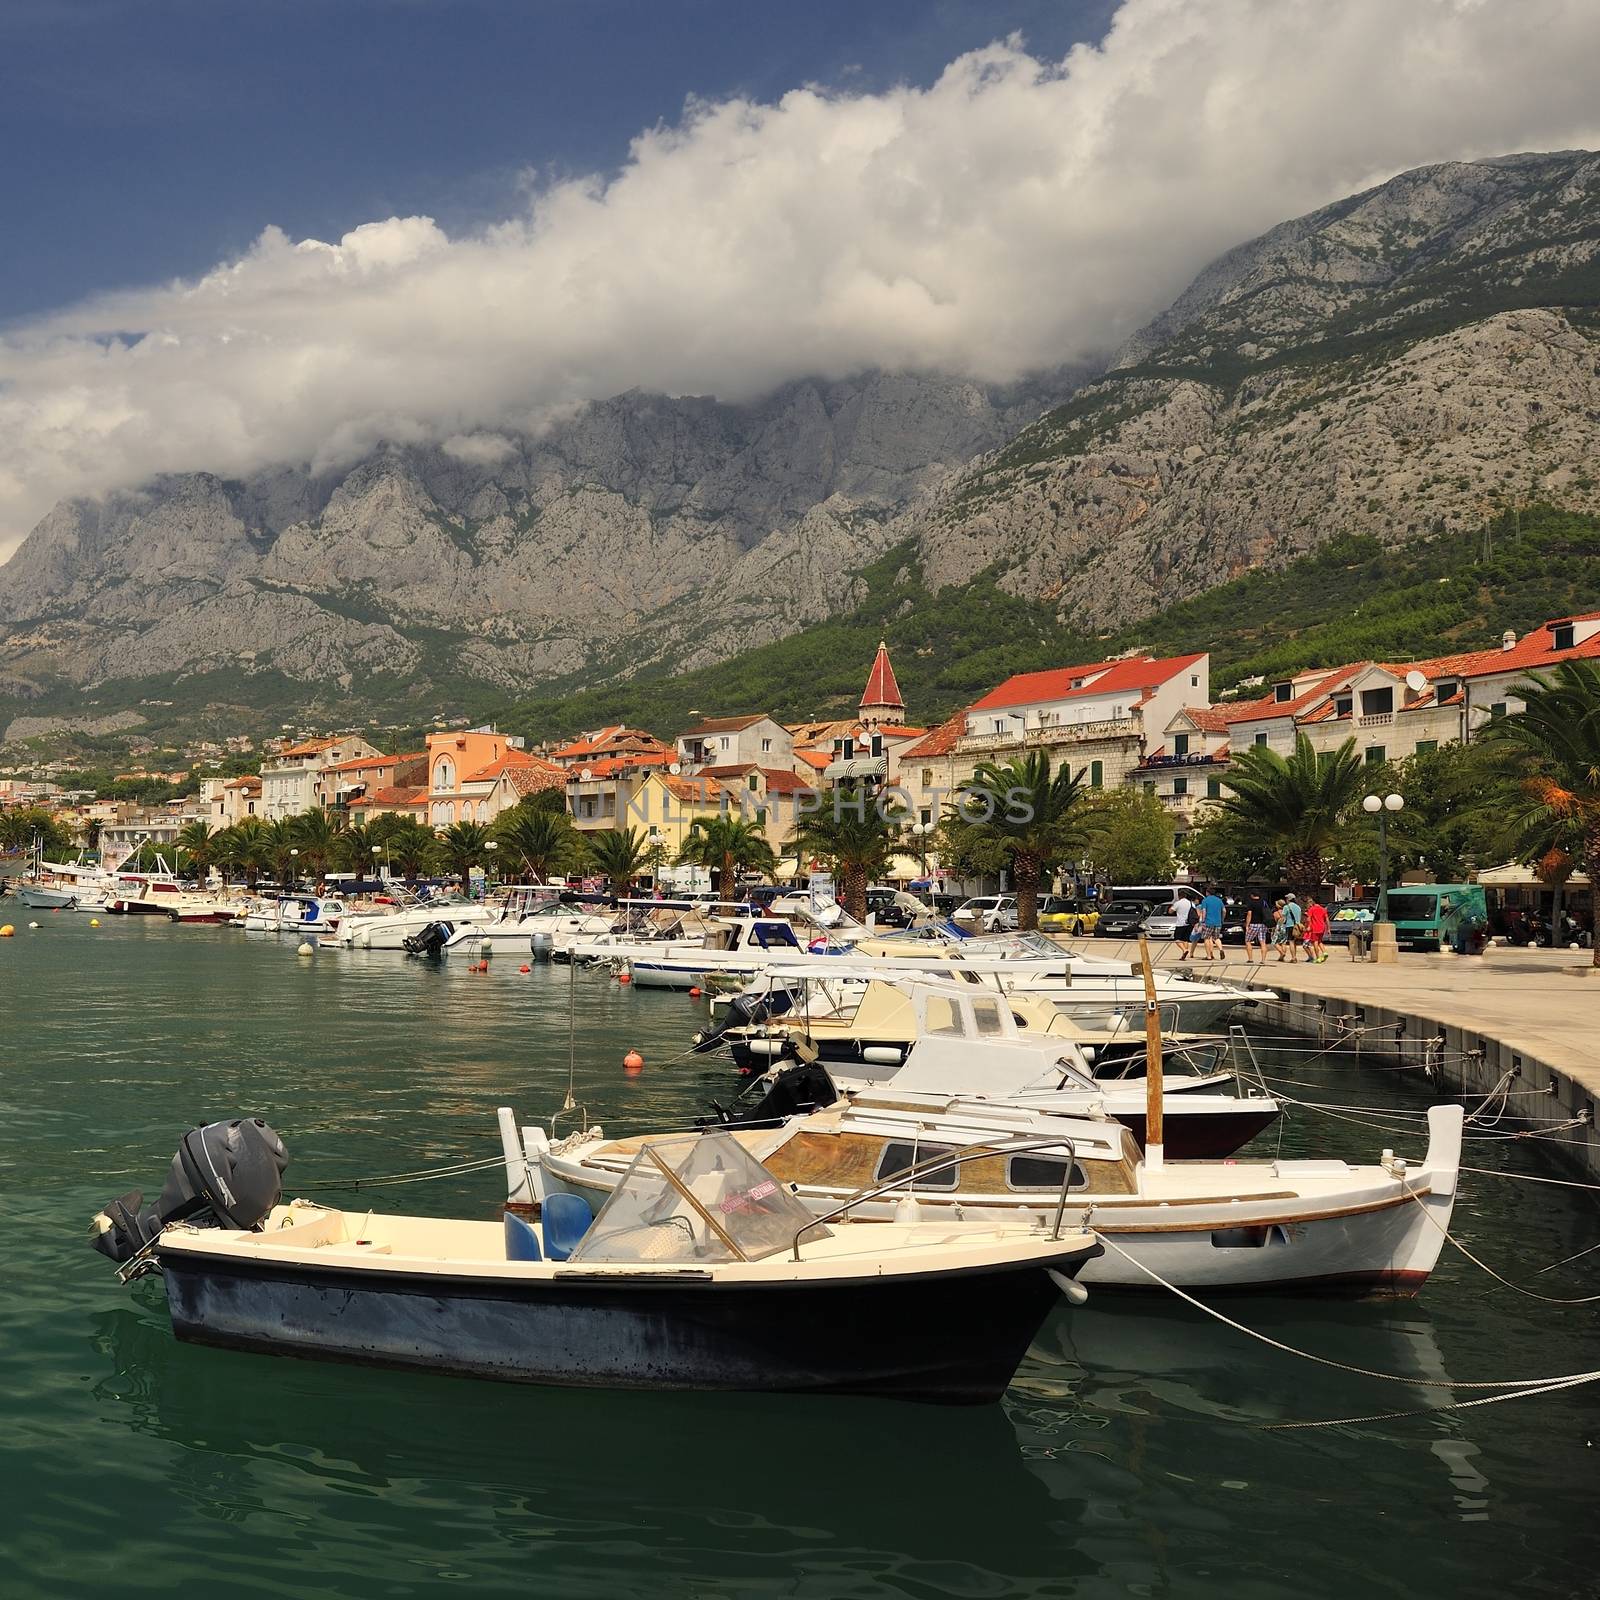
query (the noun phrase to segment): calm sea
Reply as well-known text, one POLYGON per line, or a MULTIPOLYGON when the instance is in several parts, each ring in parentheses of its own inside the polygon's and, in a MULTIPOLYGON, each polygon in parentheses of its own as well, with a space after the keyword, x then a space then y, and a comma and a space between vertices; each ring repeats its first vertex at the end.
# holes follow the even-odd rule
MULTIPOLYGON (((1365 1381, 1275 1353, 1163 1296, 1098 1296, 1048 1323, 1003 1406, 967 1411, 835 1398, 606 1395, 413 1376, 176 1345, 157 1280, 124 1290, 83 1240, 91 1213, 132 1186, 154 1195, 186 1127, 230 1114, 263 1114, 290 1145, 289 1192, 318 1194, 320 1183, 492 1156, 497 1104, 543 1118, 560 1103, 568 1078, 569 974, 498 959, 487 976, 373 952, 296 957, 292 944, 227 931, 30 912, 5 901, 19 936, 0 942, 0 1189, 6 1238, 0 1324, 0 1597, 189 1594, 287 1596, 1112 1596, 1590 1595, 1600 1590, 1594 1508, 1600 1389, 1402 1420, 1281 1433, 1261 1426, 1437 1404, 1439 1391, 1365 1381)), ((1560 1374, 1597 1366, 1596 1308, 1559 1308, 1520 1298, 1449 1256, 1419 1301, 1358 1303, 1232 1298, 1224 1309, 1278 1339, 1369 1367, 1459 1380, 1560 1374)), ((682 1122, 733 1085, 723 1063, 672 1060, 701 1015, 695 1002, 579 973, 574 982, 576 1097, 618 1132, 682 1122), (638 1079, 620 1070, 630 1046, 648 1061, 638 1079)), ((1457 1216, 1461 1237, 1514 1279, 1600 1240, 1597 1195, 1488 1177, 1468 1180, 1457 1216)), ((1290 1049, 1273 1059, 1314 1098, 1415 1109, 1423 1096, 1396 1074, 1290 1049)), ((504 1187, 494 1173, 376 1192, 378 1206, 493 1216, 504 1187)), ((1288 1125, 1285 1148, 1369 1158, 1394 1137, 1302 1112, 1288 1125)), ((1550 1293, 1600 1292, 1599 1252, 1536 1281, 1550 1293)), ((1534 1150, 1481 1145, 1472 1164, 1549 1173, 1534 1150)), ((884 1326, 884 1341, 925 1340, 937 1330, 884 1326)))

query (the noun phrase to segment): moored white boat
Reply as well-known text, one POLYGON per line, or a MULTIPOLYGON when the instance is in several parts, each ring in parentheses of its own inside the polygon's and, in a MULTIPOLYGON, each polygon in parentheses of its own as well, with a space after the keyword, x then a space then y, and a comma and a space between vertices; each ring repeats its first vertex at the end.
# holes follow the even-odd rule
MULTIPOLYGON (((824 1212, 861 1183, 888 1181, 934 1153, 991 1142, 992 1159, 967 1163, 941 1183, 916 1181, 861 1208, 861 1216, 891 1217, 898 1203, 913 1196, 923 1215, 1045 1215, 1054 1207, 1065 1173, 1069 1178, 1066 1218, 1119 1246, 1086 1265, 1083 1282, 1129 1288, 1153 1284, 1148 1270, 1185 1289, 1340 1289, 1407 1294, 1419 1289, 1436 1264, 1454 1208, 1464 1116, 1457 1104, 1431 1108, 1427 1154, 1415 1167, 1387 1152, 1374 1164, 1358 1166, 1335 1160, 1169 1161, 1152 1167, 1121 1123, 947 1096, 912 1096, 890 1090, 856 1095, 841 1105, 788 1118, 778 1127, 733 1129, 733 1135, 813 1211, 824 1212), (1004 1142, 1048 1128, 1072 1141, 1071 1167, 1061 1155, 1007 1156, 1004 1142)), ((546 1188, 599 1200, 652 1136, 609 1141, 598 1127, 551 1145, 538 1128, 524 1128, 521 1152, 508 1151, 508 1186, 525 1183, 525 1164, 535 1165, 546 1188)))
POLYGON ((590 1387, 838 1392, 957 1402, 991 1402, 1002 1393, 1044 1319, 1099 1247, 1089 1234, 1060 1226, 923 1220, 865 1224, 846 1213, 818 1221, 727 1134, 643 1151, 594 1217, 569 1195, 553 1201, 537 1223, 509 1212, 502 1222, 402 1216, 279 1203, 285 1152, 264 1124, 215 1124, 187 1135, 154 1216, 129 1195, 98 1216, 91 1241, 132 1275, 147 1267, 161 1271, 176 1337, 205 1344, 541 1383, 590 1387))

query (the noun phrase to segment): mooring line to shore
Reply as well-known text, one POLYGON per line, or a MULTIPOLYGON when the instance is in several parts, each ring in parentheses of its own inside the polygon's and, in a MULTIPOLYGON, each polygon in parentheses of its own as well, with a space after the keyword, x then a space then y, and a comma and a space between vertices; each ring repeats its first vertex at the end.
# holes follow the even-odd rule
POLYGON ((1509 1380, 1469 1380, 1435 1379, 1397 1374, 1358 1366, 1297 1348, 1241 1323, 1221 1312, 1174 1284, 1105 1235, 1095 1230, 1097 1239, 1155 1282, 1198 1310, 1229 1327, 1275 1349, 1319 1365, 1369 1378, 1431 1388, 1510 1391, 1517 1390, 1536 1390, 1544 1387, 1600 1380, 1600 1369, 1571 1374, 1509 1380))

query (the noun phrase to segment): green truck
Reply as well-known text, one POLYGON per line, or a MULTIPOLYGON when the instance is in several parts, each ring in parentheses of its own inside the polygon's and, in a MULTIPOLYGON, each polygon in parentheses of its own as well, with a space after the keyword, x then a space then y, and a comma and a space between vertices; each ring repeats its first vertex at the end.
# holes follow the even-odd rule
POLYGON ((1396 929, 1396 942, 1402 947, 1438 950, 1448 947, 1464 954, 1481 949, 1488 923, 1484 888, 1475 884, 1409 884, 1388 890, 1387 912, 1396 929))

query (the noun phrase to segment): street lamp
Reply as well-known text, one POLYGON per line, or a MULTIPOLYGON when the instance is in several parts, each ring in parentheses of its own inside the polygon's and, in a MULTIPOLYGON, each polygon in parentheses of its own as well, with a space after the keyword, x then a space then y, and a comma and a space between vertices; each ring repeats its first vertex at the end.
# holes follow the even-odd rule
POLYGON ((494 867, 495 857, 493 853, 498 850, 498 841, 491 839, 485 841, 485 850, 490 853, 487 864, 487 878, 486 891, 489 884, 493 883, 495 879, 494 867))
POLYGON ((369 847, 373 866, 374 876, 378 877, 378 858, 382 849, 381 845, 375 844, 369 847))
POLYGON ((1389 860, 1387 837, 1387 818, 1390 813, 1397 813, 1404 808, 1404 799, 1399 793, 1392 793, 1384 797, 1368 794, 1362 801, 1363 810, 1378 819, 1380 859, 1380 883, 1373 930, 1373 960, 1380 962, 1391 962, 1397 959, 1397 947, 1394 929, 1388 914, 1389 860))
POLYGON ((929 875, 927 840, 935 830, 935 824, 930 821, 919 821, 913 825, 911 831, 918 841, 922 878, 927 879, 929 875))
POLYGON ((298 848, 291 848, 289 853, 291 860, 291 887, 298 887, 298 859, 300 852, 298 848))

